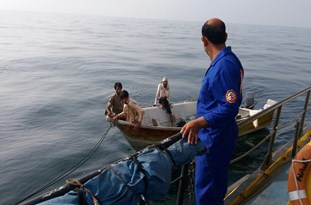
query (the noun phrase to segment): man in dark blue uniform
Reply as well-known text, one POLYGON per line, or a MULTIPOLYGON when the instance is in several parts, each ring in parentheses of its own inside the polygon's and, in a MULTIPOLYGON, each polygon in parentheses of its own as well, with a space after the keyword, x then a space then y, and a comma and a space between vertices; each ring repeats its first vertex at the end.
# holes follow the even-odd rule
POLYGON ((225 23, 216 17, 205 22, 202 28, 202 42, 205 51, 210 58, 211 63, 203 78, 200 93, 197 104, 197 110, 196 119, 191 121, 182 127, 183 137, 188 139, 189 143, 193 144, 197 143, 198 138, 204 143, 209 150, 207 154, 196 157, 195 184, 196 205, 215 205, 224 204, 224 199, 227 189, 229 163, 232 158, 238 135, 238 128, 235 119, 242 101, 242 83, 244 72, 242 65, 236 55, 231 51, 231 47, 225 45, 227 38, 225 23))

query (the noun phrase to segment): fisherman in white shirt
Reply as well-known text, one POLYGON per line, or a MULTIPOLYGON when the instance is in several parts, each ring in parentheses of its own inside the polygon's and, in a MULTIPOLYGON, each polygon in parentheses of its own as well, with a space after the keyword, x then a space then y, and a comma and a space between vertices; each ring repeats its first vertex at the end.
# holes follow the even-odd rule
POLYGON ((170 94, 170 90, 167 77, 163 77, 163 78, 159 84, 157 90, 154 103, 153 106, 156 106, 158 101, 161 105, 163 109, 166 109, 166 111, 169 115, 170 121, 173 126, 174 118, 171 111, 171 107, 169 102, 170 94))

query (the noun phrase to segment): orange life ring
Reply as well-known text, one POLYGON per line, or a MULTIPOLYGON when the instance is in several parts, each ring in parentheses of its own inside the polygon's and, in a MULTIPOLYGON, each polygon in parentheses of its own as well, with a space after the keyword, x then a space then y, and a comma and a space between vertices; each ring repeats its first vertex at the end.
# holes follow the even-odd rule
POLYGON ((289 171, 288 178, 288 186, 289 200, 291 205, 311 205, 311 198, 310 194, 311 190, 306 190, 310 188, 307 181, 310 181, 307 176, 311 176, 311 142, 310 142, 304 146, 297 154, 294 159, 289 171))

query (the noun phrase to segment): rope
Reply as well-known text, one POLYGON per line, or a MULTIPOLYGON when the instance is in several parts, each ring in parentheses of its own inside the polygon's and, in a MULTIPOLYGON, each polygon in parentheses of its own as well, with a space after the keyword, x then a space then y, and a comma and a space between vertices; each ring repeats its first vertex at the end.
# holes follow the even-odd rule
POLYGON ((101 144, 107 135, 109 131, 112 126, 109 126, 107 130, 104 133, 101 138, 88 154, 88 155, 76 164, 71 168, 62 174, 58 176, 51 181, 45 185, 38 189, 34 192, 28 196, 16 203, 17 204, 18 204, 28 199, 41 192, 47 188, 53 185, 59 181, 63 178, 67 176, 84 164, 86 161, 90 159, 90 158, 95 152, 101 144))
MULTIPOLYGON (((294 163, 296 162, 301 163, 307 162, 311 162, 311 159, 307 160, 297 160, 293 159, 292 161, 291 168, 293 172, 295 185, 296 186, 296 190, 298 191, 298 184, 296 175, 294 167, 294 163)), ((299 199, 300 204, 303 205, 303 203, 301 199, 300 192, 296 192, 298 193, 299 199)))
POLYGON ((96 198, 92 192, 88 189, 84 187, 84 183, 83 185, 79 180, 73 178, 71 179, 67 179, 66 182, 68 184, 78 188, 84 191, 89 193, 91 195, 93 202, 94 205, 100 205, 99 201, 96 198))

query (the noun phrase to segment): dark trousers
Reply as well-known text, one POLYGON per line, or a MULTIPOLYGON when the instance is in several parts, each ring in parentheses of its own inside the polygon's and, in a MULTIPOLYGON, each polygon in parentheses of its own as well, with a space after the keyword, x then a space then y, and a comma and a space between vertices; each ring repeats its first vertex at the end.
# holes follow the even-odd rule
POLYGON ((167 113, 170 114, 172 114, 170 104, 166 96, 162 97, 159 99, 159 104, 160 104, 165 108, 167 113))

